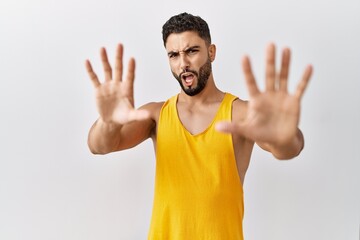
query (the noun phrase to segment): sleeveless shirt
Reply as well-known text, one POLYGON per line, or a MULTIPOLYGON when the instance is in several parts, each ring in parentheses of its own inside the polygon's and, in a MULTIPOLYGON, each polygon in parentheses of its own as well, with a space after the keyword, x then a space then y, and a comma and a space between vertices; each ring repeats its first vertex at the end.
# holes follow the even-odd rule
POLYGON ((157 130, 155 187, 153 209, 148 240, 243 240, 242 224, 243 216, 243 191, 241 182, 238 174, 231 134, 221 133, 215 130, 215 122, 223 120, 231 121, 232 103, 237 97, 226 93, 212 122, 208 128, 201 133, 193 135, 183 126, 178 116, 176 104, 178 95, 174 96, 165 102, 161 110, 157 130))

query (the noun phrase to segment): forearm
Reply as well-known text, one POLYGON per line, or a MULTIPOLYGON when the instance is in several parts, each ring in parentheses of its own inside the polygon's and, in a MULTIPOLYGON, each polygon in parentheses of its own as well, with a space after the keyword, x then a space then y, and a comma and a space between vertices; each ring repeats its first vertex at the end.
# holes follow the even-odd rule
POLYGON ((115 151, 120 140, 121 129, 122 127, 121 125, 113 123, 107 123, 103 122, 100 118, 93 125, 89 131, 88 140, 88 144, 90 151, 94 154, 104 154, 109 153, 115 151))
POLYGON ((284 144, 280 145, 270 145, 269 148, 270 152, 272 153, 274 157, 280 160, 287 160, 295 157, 299 155, 302 150, 304 146, 304 138, 302 133, 300 129, 298 129, 296 134, 294 138, 288 142, 284 144))

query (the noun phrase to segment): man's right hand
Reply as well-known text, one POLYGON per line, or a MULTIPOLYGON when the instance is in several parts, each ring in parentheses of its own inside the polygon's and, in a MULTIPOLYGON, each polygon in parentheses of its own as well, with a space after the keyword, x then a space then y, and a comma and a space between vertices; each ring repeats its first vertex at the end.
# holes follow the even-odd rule
POLYGON ((116 52, 115 68, 114 73, 109 63, 105 47, 101 48, 100 52, 105 78, 105 80, 101 83, 93 69, 89 60, 86 60, 85 66, 92 82, 95 88, 95 93, 97 106, 100 117, 100 120, 106 123, 111 123, 123 125, 133 121, 146 119, 150 117, 149 113, 145 110, 136 110, 134 107, 134 91, 133 86, 135 75, 135 61, 132 57, 128 64, 127 76, 123 79, 123 44, 118 44, 116 52))

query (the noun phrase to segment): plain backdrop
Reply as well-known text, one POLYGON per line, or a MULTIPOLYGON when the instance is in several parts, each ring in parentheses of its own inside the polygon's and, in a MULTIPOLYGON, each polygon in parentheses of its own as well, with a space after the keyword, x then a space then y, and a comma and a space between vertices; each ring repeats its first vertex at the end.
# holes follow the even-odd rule
POLYGON ((152 210, 155 159, 152 143, 148 140, 133 149, 102 156, 92 156, 87 147, 87 132, 97 117, 93 88, 84 68, 84 60, 90 58, 99 76, 103 76, 99 56, 99 47, 106 46, 112 61, 116 44, 121 41, 125 46, 125 60, 132 56, 137 60, 135 91, 136 107, 151 101, 163 101, 179 92, 179 85, 171 75, 161 37, 161 27, 170 16, 186 11, 202 17, 208 22, 212 33, 213 43, 217 45, 217 57, 213 65, 215 80, 219 88, 247 100, 248 96, 240 65, 241 56, 249 53, 260 88, 264 86, 264 53, 267 42, 277 43, 279 53, 282 47, 289 46, 293 53, 289 87, 293 91, 306 65, 310 63, 314 65, 314 75, 302 101, 301 128, 305 134, 306 146, 301 155, 294 160, 282 162, 276 160, 269 154, 255 147, 244 185, 245 201, 244 234, 247 240, 359 240, 360 190, 360 126, 360 0, 247 0, 232 1, 162 0, 145 1, 107 0, 61 0, 0 0, 0 240, 49 240, 146 239, 152 210))

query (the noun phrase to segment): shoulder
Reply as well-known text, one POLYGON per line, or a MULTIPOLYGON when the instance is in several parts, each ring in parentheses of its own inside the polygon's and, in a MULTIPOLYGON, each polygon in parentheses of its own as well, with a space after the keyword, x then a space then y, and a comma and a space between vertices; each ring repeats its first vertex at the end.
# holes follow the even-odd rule
POLYGON ((233 121, 239 121, 243 120, 246 116, 248 107, 248 101, 243 100, 239 98, 237 98, 233 101, 232 108, 232 117, 233 121))
POLYGON ((140 109, 142 109, 147 110, 150 114, 152 119, 154 119, 157 123, 157 120, 159 116, 161 109, 166 105, 172 102, 177 101, 178 94, 171 97, 165 101, 157 102, 150 102, 140 107, 140 109))
POLYGON ((157 122, 158 117, 160 113, 160 111, 165 102, 150 102, 140 107, 139 109, 147 110, 150 114, 151 118, 157 122))
POLYGON ((161 102, 150 102, 140 107, 140 109, 142 109, 150 111, 155 111, 160 110, 163 105, 165 102, 163 101, 161 102))

